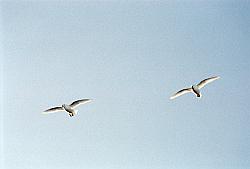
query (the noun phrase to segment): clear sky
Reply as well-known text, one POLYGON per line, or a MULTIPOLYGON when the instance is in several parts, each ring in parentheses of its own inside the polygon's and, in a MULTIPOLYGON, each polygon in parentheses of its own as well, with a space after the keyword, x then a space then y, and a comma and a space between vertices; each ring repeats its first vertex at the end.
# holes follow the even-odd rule
POLYGON ((246 1, 228 1, 128 2, 63 2, 5 2, 1 1, 2 27, 1 31, 3 52, 1 57, 3 68, 3 88, 1 101, 4 105, 1 118, 4 123, 1 132, 4 163, 4 169, 122 169, 242 169, 250 168, 250 106, 249 102, 250 88, 249 70, 250 66, 250 3, 246 1), (190 86, 211 75, 218 75, 222 78, 202 89, 202 98, 197 100, 192 93, 173 100, 169 100, 170 96, 179 89, 190 86), (95 101, 80 107, 78 115, 71 118, 65 113, 42 115, 41 111, 54 106, 58 106, 83 98, 90 98, 95 101))

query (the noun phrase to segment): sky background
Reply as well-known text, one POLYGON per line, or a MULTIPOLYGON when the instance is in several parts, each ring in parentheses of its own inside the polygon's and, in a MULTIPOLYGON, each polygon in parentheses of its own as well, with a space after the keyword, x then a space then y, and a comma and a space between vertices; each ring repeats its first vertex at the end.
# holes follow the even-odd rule
POLYGON ((250 88, 249 70, 250 66, 250 3, 246 1, 197 1, 119 2, 68 2, 64 1, 52 2, 13 2, 1 1, 1 8, 1 86, 1 104, 3 105, 1 117, 1 164, 4 169, 72 169, 212 169, 237 169, 250 168, 250 106, 249 102, 250 88), (175 100, 169 100, 170 95, 182 88, 190 86, 211 75, 218 75, 222 78, 202 89, 203 98, 197 100, 193 94, 188 94, 175 100), (71 118, 65 113, 42 115, 41 111, 54 106, 58 106, 83 98, 90 98, 94 101, 80 107, 77 115, 71 118))

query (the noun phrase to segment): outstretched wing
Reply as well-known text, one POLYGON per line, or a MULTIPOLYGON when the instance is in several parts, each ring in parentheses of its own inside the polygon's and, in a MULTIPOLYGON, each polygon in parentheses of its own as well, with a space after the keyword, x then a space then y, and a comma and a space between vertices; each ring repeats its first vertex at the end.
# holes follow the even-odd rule
POLYGON ((220 78, 219 76, 213 76, 215 77, 211 77, 203 80, 197 85, 199 89, 203 88, 203 87, 209 83, 210 83, 220 78))
POLYGON ((46 110, 41 114, 49 114, 61 111, 63 111, 65 110, 61 107, 53 107, 55 108, 51 108, 46 110))
POLYGON ((187 89, 183 89, 179 91, 172 96, 171 95, 170 99, 174 99, 178 97, 187 93, 193 92, 192 91, 192 89, 190 88, 185 88, 187 89))
POLYGON ((83 99, 75 101, 69 105, 71 108, 74 108, 80 105, 87 103, 91 101, 91 99, 83 99))

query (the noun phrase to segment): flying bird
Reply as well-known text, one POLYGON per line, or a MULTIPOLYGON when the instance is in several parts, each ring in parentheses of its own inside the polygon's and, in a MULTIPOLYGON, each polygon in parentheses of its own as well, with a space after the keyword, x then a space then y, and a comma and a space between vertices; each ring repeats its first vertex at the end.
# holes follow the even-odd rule
POLYGON ((220 78, 219 76, 213 76, 215 77, 211 77, 203 80, 199 83, 196 85, 191 86, 193 87, 183 89, 179 91, 172 96, 171 95, 170 99, 174 99, 178 97, 187 93, 194 92, 192 93, 196 94, 197 97, 201 97, 202 96, 200 92, 201 87, 202 88, 209 83, 210 83, 220 78))
POLYGON ((46 110, 41 114, 49 114, 57 112, 61 112, 65 111, 68 112, 69 116, 71 117, 77 114, 78 110, 74 109, 80 105, 87 103, 93 100, 89 99, 80 99, 82 100, 77 100, 71 103, 70 105, 64 104, 63 105, 59 107, 54 107, 46 110))

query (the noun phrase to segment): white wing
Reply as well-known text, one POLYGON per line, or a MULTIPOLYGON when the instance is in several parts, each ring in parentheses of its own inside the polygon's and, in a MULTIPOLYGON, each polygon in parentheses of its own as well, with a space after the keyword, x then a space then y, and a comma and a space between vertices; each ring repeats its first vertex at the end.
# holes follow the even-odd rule
POLYGON ((221 77, 215 76, 213 77, 211 77, 203 80, 197 85, 200 90, 202 88, 209 83, 213 82, 213 81, 218 79, 221 77))
POLYGON ((171 95, 170 99, 174 99, 184 94, 192 92, 192 89, 190 88, 185 88, 187 89, 183 89, 179 91, 172 96, 171 95))
POLYGON ((49 114, 61 111, 63 111, 65 110, 61 107, 53 107, 55 108, 51 108, 46 110, 41 114, 49 114))
POLYGON ((91 101, 91 99, 83 99, 75 101, 69 105, 71 108, 75 108, 80 105, 87 103, 91 101))

